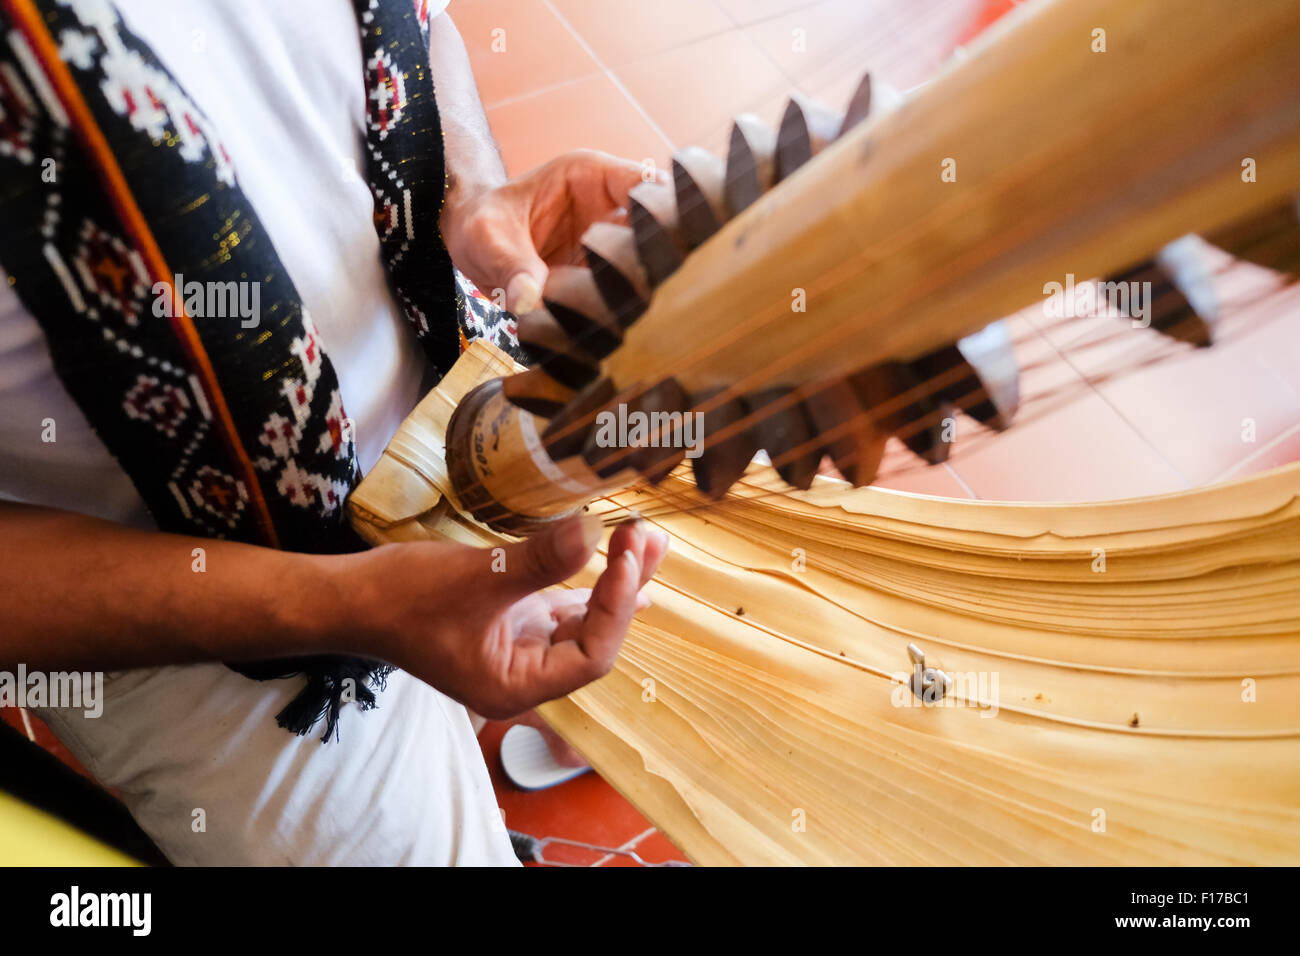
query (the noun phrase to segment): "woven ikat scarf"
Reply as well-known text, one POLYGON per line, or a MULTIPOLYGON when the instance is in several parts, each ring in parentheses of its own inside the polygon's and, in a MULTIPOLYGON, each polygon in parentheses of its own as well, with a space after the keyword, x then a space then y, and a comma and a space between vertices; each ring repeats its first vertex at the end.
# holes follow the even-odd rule
MULTIPOLYGON (((309 553, 342 553, 363 547, 346 522, 344 503, 359 479, 353 432, 326 349, 255 211, 239 189, 236 172, 217 131, 144 42, 128 31, 110 0, 0 0, 0 263, 22 302, 43 328, 59 379, 131 479, 162 531, 235 540, 309 553), (205 289, 257 289, 260 312, 256 324, 204 309, 185 296, 192 280, 205 289)), ((445 182, 440 120, 428 66, 428 0, 354 0, 364 64, 367 175, 375 200, 374 219, 392 291, 439 377, 448 370, 468 340, 485 336, 521 359, 513 317, 496 307, 455 270, 437 231, 445 182)), ((276 716, 280 726, 302 735, 324 720, 323 741, 335 736, 343 703, 372 708, 389 669, 376 662, 339 655, 230 666, 256 680, 306 675, 306 687, 276 716)))

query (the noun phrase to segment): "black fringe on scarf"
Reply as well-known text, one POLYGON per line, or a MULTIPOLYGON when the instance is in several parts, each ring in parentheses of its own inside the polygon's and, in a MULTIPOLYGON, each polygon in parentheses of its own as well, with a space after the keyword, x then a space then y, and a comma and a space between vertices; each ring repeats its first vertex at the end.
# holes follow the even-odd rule
MULTIPOLYGON (((376 692, 382 692, 394 667, 373 661, 345 656, 309 658, 310 663, 304 667, 300 662, 298 673, 307 676, 307 685, 276 715, 277 725, 299 736, 306 736, 319 720, 325 720, 325 729, 320 739, 323 744, 333 738, 338 741, 338 724, 342 705, 353 701, 363 712, 374 708, 377 703, 376 692)), ((249 667, 239 666, 235 668, 245 675, 259 680, 283 678, 293 675, 281 673, 263 675, 256 664, 249 667)))

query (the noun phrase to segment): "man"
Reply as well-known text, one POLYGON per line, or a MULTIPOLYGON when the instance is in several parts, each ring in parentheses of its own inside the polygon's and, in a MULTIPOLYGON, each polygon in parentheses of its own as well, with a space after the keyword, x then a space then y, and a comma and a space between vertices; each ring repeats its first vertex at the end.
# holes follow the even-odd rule
MULTIPOLYGON (((4 30, 15 53, 0 70, 8 91, 9 153, 0 152, 0 195, 22 208, 42 163, 40 129, 13 119, 44 108, 52 169, 77 169, 78 156, 99 156, 100 169, 76 189, 103 190, 115 228, 88 220, 71 239, 12 243, 0 292, 0 574, 6 627, 0 633, 0 669, 109 670, 101 718, 56 708, 39 713, 100 782, 117 790, 143 828, 176 864, 504 864, 514 860, 466 711, 503 719, 576 689, 609 670, 667 540, 633 524, 611 535, 607 568, 592 592, 538 593, 583 568, 596 547, 600 526, 576 518, 507 551, 505 573, 493 573, 490 553, 443 543, 356 550, 343 544, 342 500, 445 365, 432 369, 404 321, 435 337, 457 320, 413 304, 442 245, 420 232, 417 170, 437 145, 392 159, 387 151, 419 110, 421 69, 388 69, 401 27, 419 19, 435 96, 444 147, 446 187, 438 225, 454 263, 483 290, 501 289, 516 313, 536 306, 549 264, 569 261, 587 224, 617 215, 641 167, 596 153, 571 154, 508 183, 480 105, 462 40, 441 2, 420 0, 207 0, 3 0, 4 30), (123 272, 181 256, 167 231, 178 216, 202 214, 226 193, 248 203, 202 266, 218 269, 255 246, 288 275, 268 288, 284 294, 256 332, 195 319, 186 375, 165 379, 181 358, 132 369, 120 440, 81 376, 97 377, 102 361, 76 366, 77 351, 111 337, 133 355, 135 337, 170 320, 122 302, 123 272), (254 398, 232 389, 221 363, 289 328, 295 353, 261 378, 293 374, 282 395, 306 397, 298 419, 274 412, 259 446, 242 423, 254 398), (185 453, 223 427, 245 439, 247 475, 219 483, 209 466, 194 480, 141 460, 138 427, 170 451, 201 405, 202 421, 185 453), (174 151, 212 180, 191 203, 160 203, 131 150, 174 151), (323 422, 320 460, 338 461, 338 473, 319 476, 298 468, 304 428, 323 422), (308 678, 254 680, 220 662, 266 678, 265 659, 298 659, 308 678), (82 120, 94 113, 124 122, 103 156, 82 120), (259 506, 277 550, 242 534, 259 506), (87 314, 103 329, 72 349, 58 330, 87 328, 87 314), (401 204, 379 202, 386 175, 407 196, 403 237, 401 204), (319 548, 310 543, 315 521, 333 537, 319 548), (338 381, 331 412, 322 410, 332 373, 338 381)), ((66 216, 75 188, 46 197, 46 218, 66 216)))

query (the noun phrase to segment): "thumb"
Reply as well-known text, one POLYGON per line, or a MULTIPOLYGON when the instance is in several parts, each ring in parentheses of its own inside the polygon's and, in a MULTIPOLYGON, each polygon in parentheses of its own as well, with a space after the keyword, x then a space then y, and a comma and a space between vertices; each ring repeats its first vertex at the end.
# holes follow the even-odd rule
POLYGON ((474 283, 497 303, 519 316, 535 311, 540 305, 549 270, 537 251, 526 222, 518 222, 509 217, 494 219, 490 228, 482 224, 487 219, 480 217, 475 230, 467 238, 462 231, 456 248, 452 249, 453 258, 474 283), (503 291, 505 296, 504 304, 499 297, 503 291))
POLYGON ((504 570, 494 576, 494 590, 511 603, 542 589, 565 581, 586 566, 603 534, 603 527, 599 518, 590 512, 568 518, 529 540, 505 546, 504 570))
POLYGON ((542 260, 534 254, 509 264, 503 274, 511 276, 506 285, 506 308, 517 316, 522 316, 536 310, 541 304, 543 290, 548 274, 548 268, 542 260))

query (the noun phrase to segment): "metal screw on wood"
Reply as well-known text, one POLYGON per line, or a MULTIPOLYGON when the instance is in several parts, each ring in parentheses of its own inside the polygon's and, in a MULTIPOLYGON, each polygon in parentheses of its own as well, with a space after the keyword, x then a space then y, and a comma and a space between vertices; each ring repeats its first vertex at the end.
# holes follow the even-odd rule
POLYGON ((925 666, 925 654, 916 643, 908 643, 908 653, 913 665, 913 674, 909 683, 915 696, 927 703, 934 703, 946 696, 952 686, 952 679, 940 669, 925 666))

